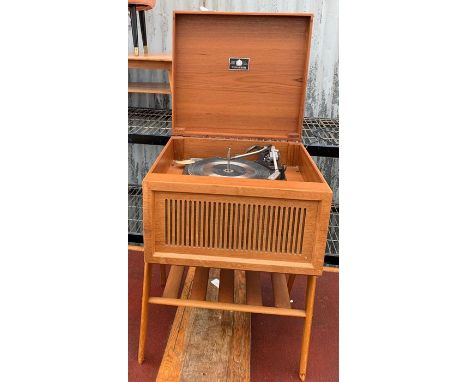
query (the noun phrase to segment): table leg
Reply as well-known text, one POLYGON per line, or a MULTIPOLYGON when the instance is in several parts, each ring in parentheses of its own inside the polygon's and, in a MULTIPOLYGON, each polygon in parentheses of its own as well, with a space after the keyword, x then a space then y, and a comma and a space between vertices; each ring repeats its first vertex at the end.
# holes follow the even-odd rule
POLYGON ((311 330, 313 317, 313 311, 315 295, 316 283, 316 276, 308 276, 307 279, 306 306, 306 318, 305 318, 303 334, 301 350, 300 366, 299 375, 301 382, 305 380, 309 350, 311 330))
POLYGON ((139 341, 138 360, 139 364, 142 364, 144 360, 145 345, 146 339, 148 319, 148 308, 149 304, 148 302, 150 291, 151 286, 152 268, 152 264, 145 262, 144 269, 143 289, 142 294, 142 304, 141 315, 140 334, 139 341))
POLYGON ((137 56, 139 55, 138 40, 138 36, 137 15, 136 5, 131 5, 129 6, 130 12, 130 17, 131 21, 132 33, 134 49, 134 55, 137 56))
POLYGON ((148 54, 147 38, 146 29, 145 15, 145 11, 141 10, 143 11, 139 11, 139 15, 140 25, 142 40, 143 42, 144 54, 148 54))

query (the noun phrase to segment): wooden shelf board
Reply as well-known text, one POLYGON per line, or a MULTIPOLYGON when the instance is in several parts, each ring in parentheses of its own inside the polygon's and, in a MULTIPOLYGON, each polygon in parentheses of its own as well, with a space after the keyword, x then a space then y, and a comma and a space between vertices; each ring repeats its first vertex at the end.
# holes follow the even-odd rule
POLYGON ((166 305, 224 310, 238 312, 258 313, 301 317, 305 317, 305 310, 291 309, 285 275, 281 273, 271 273, 275 301, 275 307, 262 305, 260 272, 246 272, 241 286, 239 282, 239 277, 235 278, 235 273, 239 276, 241 272, 228 269, 211 269, 207 267, 190 267, 183 285, 190 284, 191 288, 189 295, 182 293, 181 297, 177 298, 185 266, 172 265, 162 297, 149 297, 149 303, 166 305), (210 275, 216 274, 220 284, 215 297, 207 292, 213 288, 209 285, 210 275), (243 299, 236 298, 235 293, 239 288, 243 289, 243 299), (236 280, 238 284, 235 288, 236 280))
POLYGON ((170 53, 161 53, 157 54, 149 54, 136 56, 132 54, 128 54, 128 60, 130 61, 134 61, 155 62, 172 62, 172 54, 170 53))
POLYGON ((151 83, 153 82, 148 83, 140 82, 128 82, 128 93, 134 93, 157 94, 171 94, 170 86, 166 83, 151 83))

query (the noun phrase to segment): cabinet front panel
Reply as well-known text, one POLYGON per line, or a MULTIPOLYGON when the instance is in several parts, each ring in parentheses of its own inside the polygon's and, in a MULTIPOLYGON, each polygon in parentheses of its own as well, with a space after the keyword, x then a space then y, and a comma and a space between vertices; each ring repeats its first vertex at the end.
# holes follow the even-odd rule
POLYGON ((158 252, 179 253, 227 256, 304 262, 312 260, 312 252, 314 248, 318 201, 284 200, 265 198, 233 197, 217 195, 153 192, 153 217, 152 226, 154 230, 154 251, 158 252))

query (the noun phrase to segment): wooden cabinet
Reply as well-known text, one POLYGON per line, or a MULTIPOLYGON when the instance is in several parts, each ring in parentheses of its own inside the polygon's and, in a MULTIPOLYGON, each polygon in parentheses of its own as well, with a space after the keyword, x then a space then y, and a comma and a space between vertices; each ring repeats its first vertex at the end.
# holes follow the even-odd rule
POLYGON ((224 156, 224 147, 230 147, 235 152, 242 152, 251 145, 265 141, 172 137, 143 181, 145 261, 155 263, 201 266, 318 275, 322 272, 332 193, 325 180, 301 143, 289 142, 273 142, 283 155, 287 168, 287 180, 236 179, 230 178, 183 175, 183 168, 174 164, 174 160, 182 160, 197 157, 224 156))

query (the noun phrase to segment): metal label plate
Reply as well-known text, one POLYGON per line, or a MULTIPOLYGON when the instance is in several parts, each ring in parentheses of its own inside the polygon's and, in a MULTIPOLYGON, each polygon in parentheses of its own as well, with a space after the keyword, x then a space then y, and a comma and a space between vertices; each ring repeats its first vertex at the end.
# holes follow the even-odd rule
POLYGON ((249 64, 250 58, 246 58, 230 57, 229 60, 229 70, 238 71, 248 71, 249 69, 249 64))

